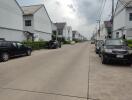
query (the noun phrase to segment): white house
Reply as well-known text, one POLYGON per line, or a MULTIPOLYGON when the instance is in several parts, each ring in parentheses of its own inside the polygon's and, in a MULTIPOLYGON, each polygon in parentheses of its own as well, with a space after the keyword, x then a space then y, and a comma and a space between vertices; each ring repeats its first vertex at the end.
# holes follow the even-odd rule
POLYGON ((113 28, 113 38, 119 38, 126 37, 128 39, 132 39, 132 1, 130 0, 118 0, 117 5, 115 11, 114 19, 113 28))
POLYGON ((68 32, 67 23, 65 22, 61 22, 63 23, 55 23, 56 26, 58 31, 58 37, 63 38, 66 40, 67 40, 67 36, 68 32))
POLYGON ((53 24, 52 22, 52 36, 57 39, 58 37, 58 32, 57 27, 54 22, 53 24))
POLYGON ((67 38, 68 41, 72 41, 72 27, 70 26, 67 27, 68 31, 67 38))
POLYGON ((35 40, 33 41, 39 41, 37 40, 41 39, 45 41, 47 41, 51 40, 52 32, 52 22, 50 18, 44 5, 33 5, 29 6, 23 6, 22 8, 24 12, 23 18, 24 24, 24 30, 26 33, 30 33, 29 34, 30 39, 31 37, 35 40))
POLYGON ((82 38, 82 37, 78 31, 74 30, 73 32, 72 30, 72 37, 74 41, 79 40, 83 39, 82 38))
POLYGON ((100 31, 99 40, 105 40, 107 38, 111 38, 112 36, 111 37, 112 33, 111 35, 112 29, 112 25, 111 21, 104 21, 100 28, 100 31))
POLYGON ((23 12, 20 6, 19 5, 16 0, 0 0, 0 38, 3 39, 10 41, 21 41, 25 40, 25 35, 23 33, 23 12))

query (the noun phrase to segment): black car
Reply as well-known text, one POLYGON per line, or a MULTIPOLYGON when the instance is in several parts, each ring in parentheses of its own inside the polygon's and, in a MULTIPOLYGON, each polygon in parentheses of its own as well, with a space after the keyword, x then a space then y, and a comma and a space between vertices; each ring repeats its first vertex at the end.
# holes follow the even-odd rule
POLYGON ((60 42, 56 40, 51 40, 50 42, 49 40, 48 47, 50 49, 54 49, 61 48, 61 42, 60 42))
POLYGON ((96 54, 100 54, 99 53, 103 44, 103 40, 98 40, 95 45, 95 50, 96 54))
POLYGON ((19 42, 5 41, 0 41, 0 60, 3 61, 8 61, 10 58, 22 55, 25 55, 30 56, 32 51, 32 49, 31 48, 24 45, 19 42))
POLYGON ((100 53, 101 57, 102 63, 105 64, 109 62, 110 60, 119 61, 125 61, 127 64, 131 65, 132 55, 132 49, 127 46, 127 43, 120 39, 107 39, 103 45, 101 49, 101 55, 100 53))

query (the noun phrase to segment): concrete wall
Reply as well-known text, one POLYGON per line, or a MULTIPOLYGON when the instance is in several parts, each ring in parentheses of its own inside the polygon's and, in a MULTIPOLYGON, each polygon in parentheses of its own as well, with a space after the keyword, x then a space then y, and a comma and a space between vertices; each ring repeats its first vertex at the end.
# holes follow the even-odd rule
POLYGON ((15 1, 16 0, 0 0, 0 27, 4 27, 14 29, 23 30, 23 17, 22 16, 23 14, 20 8, 15 1))
MULTIPOLYGON (((33 32, 38 35, 39 35, 39 39, 41 39, 45 41, 47 41, 51 40, 52 36, 51 38, 51 34, 43 32, 35 31, 33 32)), ((37 41, 37 40, 36 39, 36 41, 37 41)))
POLYGON ((23 30, 23 13, 19 6, 15 0, 0 0, 0 38, 5 38, 6 40, 13 41, 21 41, 25 40, 25 37, 22 30, 23 30))
POLYGON ((11 30, 0 28, 0 38, 5 38, 5 40, 10 41, 18 41, 23 42, 21 41, 26 40, 26 38, 23 32, 22 31, 12 30, 11 30))
POLYGON ((116 38, 116 33, 119 32, 119 37, 121 37, 123 32, 124 33, 125 33, 123 29, 127 28, 126 27, 126 9, 124 9, 124 10, 114 17, 114 24, 113 28, 114 30, 113 34, 113 38, 116 38), (123 30, 120 30, 121 29, 123 30))
POLYGON ((34 32, 34 24, 33 15, 26 15, 24 16, 23 17, 23 21, 24 31, 28 31, 32 33, 34 32), (25 26, 25 20, 31 20, 31 22, 32 26, 25 26))
POLYGON ((41 9, 37 11, 34 15, 34 29, 40 31, 47 33, 52 33, 52 23, 49 18, 47 14, 45 9, 44 8, 43 6, 41 9))

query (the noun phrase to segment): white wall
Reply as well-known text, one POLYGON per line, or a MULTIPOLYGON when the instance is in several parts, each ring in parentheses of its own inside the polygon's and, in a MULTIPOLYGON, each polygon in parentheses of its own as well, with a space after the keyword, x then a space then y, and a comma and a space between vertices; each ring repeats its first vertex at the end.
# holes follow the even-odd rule
POLYGON ((67 24, 63 30, 63 36, 67 41, 68 35, 68 33, 67 24))
POLYGON ((114 30, 113 35, 113 36, 111 37, 116 38, 116 33, 119 32, 119 37, 121 37, 123 32, 124 35, 125 33, 125 31, 123 30, 119 30, 121 29, 125 29, 126 27, 127 22, 126 21, 126 9, 123 10, 123 11, 118 14, 114 16, 114 20, 113 29, 114 30))
POLYGON ((41 9, 37 11, 34 15, 34 29, 40 31, 47 33, 52 33, 52 24, 47 14, 45 9, 44 8, 43 6, 41 9))
POLYGON ((126 26, 126 9, 123 10, 123 11, 118 14, 119 15, 114 16, 114 30, 117 30, 121 28, 126 26))
POLYGON ((16 0, 0 0, 0 27, 12 28, 13 29, 23 30, 23 19, 22 15, 23 15, 21 10, 15 1, 16 0))
POLYGON ((47 41, 51 40, 52 36, 51 38, 51 34, 49 34, 42 32, 35 31, 34 33, 38 34, 40 39, 45 40, 43 41, 47 41))
POLYGON ((34 24, 33 15, 26 15, 24 16, 23 17, 23 21, 24 31, 28 31, 32 33, 34 32, 34 24), (25 26, 25 20, 31 20, 31 25, 33 26, 25 26))
POLYGON ((27 39, 25 38, 27 37, 25 37, 23 32, 22 31, 18 31, 5 29, 0 28, 0 38, 5 38, 5 40, 10 41, 20 41, 20 42, 27 39))

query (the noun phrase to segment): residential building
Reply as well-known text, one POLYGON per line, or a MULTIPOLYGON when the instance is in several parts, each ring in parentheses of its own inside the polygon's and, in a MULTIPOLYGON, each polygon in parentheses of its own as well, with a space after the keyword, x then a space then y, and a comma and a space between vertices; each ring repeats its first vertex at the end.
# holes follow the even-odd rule
POLYGON ((56 38, 57 41, 58 36, 58 32, 57 27, 54 22, 53 24, 52 22, 52 39, 55 38, 56 38))
POLYGON ((21 41, 25 40, 25 36, 23 32, 23 12, 21 8, 17 2, 16 0, 0 0, 0 37, 2 40, 15 41, 21 41))
POLYGON ((67 23, 65 22, 61 22, 63 23, 55 23, 56 26, 58 31, 58 37, 63 38, 66 40, 67 40, 67 36, 68 32, 67 23))
POLYGON ((117 5, 115 11, 114 19, 113 28, 113 38, 121 38, 123 37, 127 39, 132 39, 132 4, 131 0, 118 0, 117 5))
POLYGON ((74 41, 82 39, 81 38, 81 36, 79 32, 75 30, 73 31, 72 32, 73 36, 72 37, 74 41))
POLYGON ((68 41, 72 41, 72 27, 70 26, 67 27, 68 31, 67 38, 68 41))
POLYGON ((51 40, 52 32, 52 22, 44 5, 33 5, 29 6, 23 6, 22 8, 24 13, 23 15, 24 27, 24 31, 27 33, 29 33, 28 38, 32 38, 35 41, 39 41, 40 39, 46 41, 47 41, 51 40))
POLYGON ((111 21, 104 21, 102 25, 101 24, 100 33, 99 39, 102 40, 106 39, 107 38, 111 38, 112 36, 112 25, 111 21))

